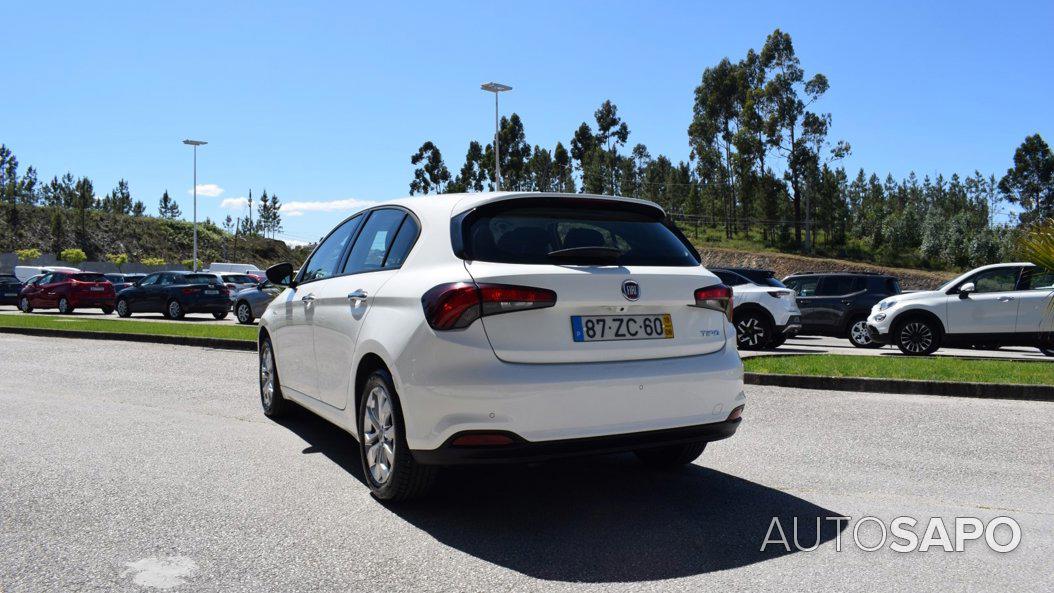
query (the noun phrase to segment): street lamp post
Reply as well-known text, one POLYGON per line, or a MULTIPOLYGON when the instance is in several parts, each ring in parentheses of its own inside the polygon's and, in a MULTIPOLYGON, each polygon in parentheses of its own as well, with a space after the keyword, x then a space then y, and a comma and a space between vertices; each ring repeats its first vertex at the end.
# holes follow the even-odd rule
POLYGON ((504 84, 493 82, 481 84, 481 89, 489 92, 493 92, 495 96, 495 137, 494 135, 495 170, 496 190, 501 191, 500 155, 499 136, 499 118, 498 95, 503 92, 512 90, 512 87, 504 84))
POLYGON ((196 177, 196 157, 197 147, 207 144, 207 141, 186 139, 182 142, 193 147, 193 239, 193 271, 198 272, 198 237, 197 226, 196 203, 196 190, 197 186, 196 177))

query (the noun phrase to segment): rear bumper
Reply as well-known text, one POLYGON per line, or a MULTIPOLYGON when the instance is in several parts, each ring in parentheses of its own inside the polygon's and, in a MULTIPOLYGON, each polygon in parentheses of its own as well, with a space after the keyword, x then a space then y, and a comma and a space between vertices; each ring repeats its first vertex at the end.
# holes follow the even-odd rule
POLYGON ((75 308, 113 308, 115 300, 115 294, 105 294, 100 296, 88 296, 84 295, 76 296, 71 296, 69 299, 71 305, 75 308))
POLYGON ((183 307, 187 313, 221 313, 229 311, 232 304, 230 300, 224 297, 222 301, 213 301, 192 303, 188 303, 183 307))
POLYGON ((534 462, 569 457, 624 452, 640 449, 704 441, 709 442, 731 437, 736 431, 743 419, 725 420, 727 421, 691 426, 624 434, 539 442, 530 442, 513 433, 503 433, 513 439, 513 444, 498 446, 455 446, 450 443, 465 432, 454 435, 439 448, 432 450, 411 450, 415 462, 427 465, 493 464, 534 462))

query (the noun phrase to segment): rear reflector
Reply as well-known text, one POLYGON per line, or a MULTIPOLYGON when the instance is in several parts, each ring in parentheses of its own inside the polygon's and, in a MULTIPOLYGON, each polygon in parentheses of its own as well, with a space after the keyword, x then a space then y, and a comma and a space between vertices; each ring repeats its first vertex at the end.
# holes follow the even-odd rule
POLYGON ((727 419, 729 421, 736 420, 741 418, 746 405, 740 405, 732 410, 727 419))
POLYGON ((426 320, 433 329, 441 331, 466 328, 481 317, 499 314, 554 306, 556 302, 556 293, 552 290, 520 286, 457 282, 439 285, 431 289, 422 296, 422 304, 426 320))
POLYGON ((462 435, 457 437, 451 442, 451 446, 499 446, 512 444, 514 441, 509 435, 494 433, 474 433, 462 435))
POLYGON ((698 289, 694 291, 695 306, 703 308, 707 308, 725 313, 730 322, 732 318, 733 302, 733 289, 722 284, 718 284, 713 286, 698 289))

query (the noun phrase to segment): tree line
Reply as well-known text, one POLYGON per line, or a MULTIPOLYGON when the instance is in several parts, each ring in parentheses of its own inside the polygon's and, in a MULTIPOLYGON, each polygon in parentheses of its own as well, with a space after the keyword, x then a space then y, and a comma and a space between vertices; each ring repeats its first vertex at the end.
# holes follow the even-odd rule
MULTIPOLYGON (((1001 178, 979 173, 896 178, 861 169, 852 175, 839 163, 852 152, 849 142, 829 138, 833 116, 820 108, 831 83, 822 73, 807 74, 796 55, 790 35, 778 29, 768 36, 760 50, 750 50, 738 62, 727 58, 704 70, 694 94, 692 118, 687 127, 690 159, 676 162, 662 154, 653 156, 643 143, 629 144, 630 128, 609 99, 571 134, 568 148, 560 141, 551 149, 528 143, 522 120, 516 113, 501 118, 499 128, 500 164, 503 190, 574 192, 617 195, 654 200, 699 241, 728 242, 746 241, 787 250, 854 258, 890 264, 957 269, 1010 257, 1019 227, 1054 217, 1054 156, 1039 134, 1028 136, 1013 154, 1011 166, 1001 178), (1018 212, 1015 220, 995 220, 1006 204, 1013 204, 1018 212)), ((428 140, 410 157, 414 169, 410 189, 412 195, 494 190, 494 145, 471 139, 461 169, 452 175, 438 146, 428 140)))

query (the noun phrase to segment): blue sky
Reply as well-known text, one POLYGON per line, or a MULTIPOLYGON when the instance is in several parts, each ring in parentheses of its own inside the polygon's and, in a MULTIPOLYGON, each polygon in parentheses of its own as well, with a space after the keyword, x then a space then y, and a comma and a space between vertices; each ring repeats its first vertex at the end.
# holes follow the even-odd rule
POLYGON ((101 195, 123 177, 152 213, 166 187, 190 214, 191 153, 180 141, 188 136, 210 141, 199 153, 199 184, 215 186, 199 199, 199 218, 245 214, 236 199, 265 188, 293 207, 285 216, 286 238, 312 241, 360 201, 405 196, 411 176, 409 157, 426 138, 439 144, 452 171, 459 167, 469 139, 488 139, 493 130, 493 100, 478 84, 494 79, 516 87, 502 98, 502 112, 519 112, 531 144, 567 143, 573 131, 604 99, 613 99, 631 130, 630 139, 676 160, 688 158, 687 135, 693 96, 703 70, 726 56, 738 59, 778 27, 790 33, 806 73, 824 72, 832 85, 821 106, 833 115, 832 138, 848 140, 854 148, 846 167, 895 174, 1004 173, 1016 146, 1031 132, 1052 140, 1054 3, 928 2, 837 3, 565 2, 348 3, 251 2, 14 2, 5 4, 1 45, 6 83, 0 91, 0 139, 44 178, 67 171, 91 177, 101 195))

